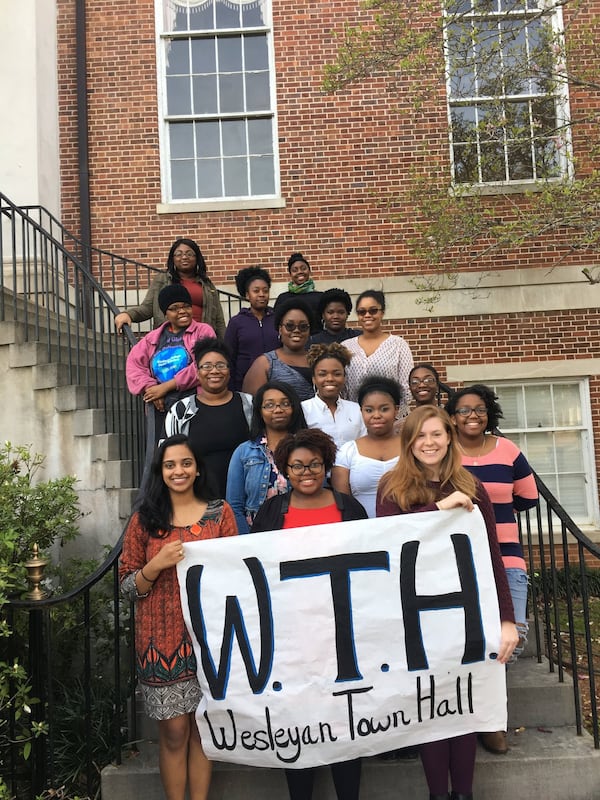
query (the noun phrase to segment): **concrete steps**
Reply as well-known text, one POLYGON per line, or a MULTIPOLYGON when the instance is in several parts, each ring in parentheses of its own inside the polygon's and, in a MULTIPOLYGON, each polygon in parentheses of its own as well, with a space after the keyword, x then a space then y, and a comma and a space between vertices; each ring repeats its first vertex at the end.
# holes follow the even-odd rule
MULTIPOLYGON (((594 750, 592 738, 588 735, 577 737, 574 723, 572 684, 568 681, 560 685, 556 674, 548 673, 548 663, 538 664, 536 659, 524 658, 509 669, 509 752, 504 756, 495 756, 478 747, 474 788, 475 800, 507 800, 513 797, 547 800, 600 800, 600 751, 594 750)), ((141 744, 138 755, 125 756, 122 766, 109 766, 102 772, 102 796, 104 800, 159 800, 163 797, 159 776, 155 726, 142 725, 142 734, 150 737, 141 744)), ((427 800, 428 792, 420 760, 383 761, 376 757, 363 760, 361 796, 364 800, 427 800)), ((216 762, 214 766, 209 800, 285 800, 288 796, 283 771, 248 767, 216 762)), ((336 800, 329 769, 318 770, 313 800, 336 800)))

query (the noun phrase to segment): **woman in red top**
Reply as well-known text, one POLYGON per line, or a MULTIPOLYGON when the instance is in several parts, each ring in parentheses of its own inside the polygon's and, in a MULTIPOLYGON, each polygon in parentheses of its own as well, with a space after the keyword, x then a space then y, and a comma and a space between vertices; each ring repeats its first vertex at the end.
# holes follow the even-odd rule
POLYGON ((136 664, 146 712, 149 717, 158 720, 160 774, 167 800, 184 800, 187 783, 190 800, 207 800, 212 767, 203 751, 194 716, 201 694, 196 675, 196 662, 182 613, 176 566, 183 558, 185 542, 235 535, 237 531, 232 509, 222 500, 213 500, 207 487, 206 470, 186 436, 180 434, 165 439, 157 449, 151 468, 151 475, 138 511, 132 515, 125 534, 119 571, 122 593, 136 602, 136 664))
MULTIPOLYGON (((336 446, 331 437, 317 429, 307 429, 286 436, 277 446, 274 453, 274 459, 279 471, 286 475, 292 488, 290 493, 273 496, 265 502, 255 518, 251 532, 278 530, 367 518, 366 512, 359 502, 348 495, 339 493, 324 485, 325 476, 334 464, 336 446)), ((358 800, 359 794, 361 767, 360 758, 331 765, 332 775, 338 800, 358 800)), ((309 800, 312 796, 315 768, 285 770, 291 800, 309 800)))
MULTIPOLYGON (((494 516, 490 500, 484 488, 461 464, 461 456, 456 443, 456 435, 449 416, 443 409, 426 404, 412 411, 406 419, 401 431, 401 453, 398 465, 381 478, 377 497, 376 512, 378 517, 423 511, 445 510, 462 507, 471 512, 477 503, 485 522, 497 591, 501 623, 501 640, 496 659, 501 665, 507 662, 518 641, 510 592, 496 536, 494 516)), ((432 800, 472 800, 472 789, 477 733, 470 733, 458 737, 426 743, 421 748, 421 757, 432 800), (448 772, 451 776, 452 794, 448 796, 448 772)))

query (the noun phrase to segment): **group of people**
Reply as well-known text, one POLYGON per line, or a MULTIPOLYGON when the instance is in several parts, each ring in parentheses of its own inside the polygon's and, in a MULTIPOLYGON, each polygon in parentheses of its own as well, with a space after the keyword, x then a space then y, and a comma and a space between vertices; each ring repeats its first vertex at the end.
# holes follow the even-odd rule
MULTIPOLYGON (((527 576, 515 513, 537 503, 536 480, 522 452, 496 429, 503 414, 493 390, 480 384, 452 392, 430 363, 415 364, 406 341, 384 331, 385 295, 379 290, 364 290, 355 301, 359 329, 346 327, 353 301, 343 289, 315 292, 309 262, 298 252, 289 257, 289 289, 269 307, 270 276, 265 269, 252 267, 238 272, 237 289, 250 305, 225 324, 212 307, 213 291, 200 250, 192 240, 179 239, 170 250, 167 281, 151 289, 142 305, 117 315, 116 327, 149 317, 158 307, 166 319, 132 348, 126 365, 129 390, 142 396, 155 421, 157 434, 147 481, 126 533, 120 567, 122 590, 137 602, 136 649, 138 672, 147 713, 158 722, 161 778, 168 800, 183 800, 187 784, 190 800, 206 800, 210 778, 210 763, 204 755, 193 716, 200 697, 191 642, 182 618, 175 566, 182 558, 186 541, 417 512, 479 507, 486 525, 501 618, 500 664, 506 664, 523 648, 527 635, 527 576)), ((420 753, 432 800, 471 799, 477 734, 422 744, 420 753)), ((359 798, 361 761, 331 765, 338 800, 359 798)), ((286 770, 290 800, 310 800, 315 770, 286 770)), ((483 733, 482 744, 493 753, 507 752, 505 732, 483 733)))

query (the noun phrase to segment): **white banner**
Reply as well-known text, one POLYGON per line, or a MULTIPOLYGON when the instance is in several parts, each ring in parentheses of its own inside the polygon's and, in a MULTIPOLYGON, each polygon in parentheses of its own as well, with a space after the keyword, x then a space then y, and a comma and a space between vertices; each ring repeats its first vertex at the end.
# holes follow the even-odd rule
POLYGON ((472 732, 506 729, 505 667, 494 660, 500 637, 498 605, 485 526, 478 508, 470 513, 462 510, 413 514, 188 543, 178 570, 184 616, 193 641, 203 698, 196 714, 204 749, 210 759, 270 767, 310 767, 472 732))

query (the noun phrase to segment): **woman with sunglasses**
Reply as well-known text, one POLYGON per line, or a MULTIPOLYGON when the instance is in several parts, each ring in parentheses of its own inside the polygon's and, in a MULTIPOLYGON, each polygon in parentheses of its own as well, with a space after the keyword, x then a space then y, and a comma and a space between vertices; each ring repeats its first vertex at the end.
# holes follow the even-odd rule
MULTIPOLYGON (((489 498, 481 483, 462 467, 453 427, 447 413, 442 409, 429 404, 413 410, 403 425, 400 435, 401 453, 398 465, 381 479, 377 495, 377 517, 418 512, 433 512, 461 508, 471 511, 477 504, 485 522, 500 614, 501 632, 497 660, 501 665, 507 662, 518 640, 510 594, 496 539, 494 517, 489 498)), ((421 746, 420 753, 430 793, 430 800, 473 800, 472 790, 477 738, 475 732, 459 736, 425 743, 421 746), (452 782, 452 794, 448 794, 448 779, 452 782)))
MULTIPOLYGON (((519 639, 512 656, 513 661, 521 654, 527 641, 528 630, 527 609, 528 577, 515 511, 521 511, 534 507, 538 501, 537 485, 531 467, 518 447, 509 439, 493 434, 503 414, 496 395, 488 386, 478 384, 458 390, 449 400, 446 408, 456 430, 462 465, 482 483, 491 498, 496 524, 496 531, 511 593, 519 639)), ((505 731, 481 734, 481 742, 485 749, 495 754, 505 754, 508 749, 505 731)))
POLYGON ((306 424, 298 396, 292 387, 279 381, 270 381, 259 388, 254 398, 249 440, 240 444, 232 454, 228 471, 226 497, 235 514, 239 534, 248 533, 258 511, 267 498, 288 492, 289 486, 285 473, 280 472, 275 463, 273 453, 279 443, 285 436, 306 428, 306 424))
POLYGON ((202 454, 216 496, 225 497, 228 467, 231 456, 236 447, 247 439, 252 410, 252 398, 248 395, 230 390, 228 385, 230 380, 230 358, 227 346, 220 340, 213 338, 205 338, 198 341, 194 347, 194 355, 200 391, 193 396, 184 398, 172 406, 165 420, 165 434, 170 436, 180 433, 187 435, 192 443, 202 454))
POLYGON ((382 327, 385 310, 385 297, 382 291, 366 290, 359 295, 356 304, 356 311, 362 332, 358 337, 346 340, 344 344, 353 356, 347 371, 346 390, 347 398, 356 402, 360 384, 367 375, 375 374, 395 380, 399 383, 403 391, 403 397, 399 411, 400 420, 408 414, 408 376, 413 364, 412 353, 407 343, 402 337, 387 333, 382 327))
MULTIPOLYGON (((292 491, 268 499, 258 512, 252 526, 252 533, 293 528, 360 519, 366 519, 367 515, 360 503, 348 495, 324 486, 325 475, 332 468, 337 448, 330 436, 316 429, 307 429, 284 437, 275 449, 274 460, 279 470, 287 475, 292 491)), ((360 758, 331 765, 332 775, 338 800, 359 800, 361 764, 360 758)), ((312 796, 315 768, 285 770, 290 800, 310 800, 312 796)))
POLYGON ((311 370, 307 360, 306 349, 310 333, 311 314, 304 301, 300 299, 292 299, 274 309, 274 323, 281 342, 281 346, 258 357, 247 372, 243 382, 243 391, 255 396, 259 388, 270 380, 284 381, 294 387, 301 401, 313 396, 314 392, 311 380, 311 370))

